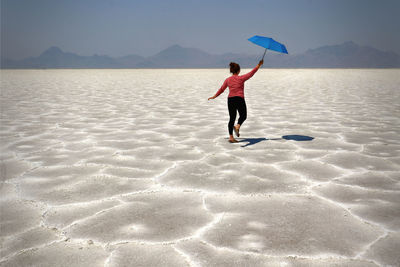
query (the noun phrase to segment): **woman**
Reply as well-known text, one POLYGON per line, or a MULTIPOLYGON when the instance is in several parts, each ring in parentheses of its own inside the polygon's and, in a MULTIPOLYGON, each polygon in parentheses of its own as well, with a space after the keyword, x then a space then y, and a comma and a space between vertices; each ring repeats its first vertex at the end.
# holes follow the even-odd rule
POLYGON ((207 100, 214 99, 220 95, 229 86, 228 107, 230 119, 228 124, 229 138, 229 143, 235 143, 239 142, 233 137, 233 130, 235 130, 235 134, 240 137, 239 130, 241 126, 247 117, 247 110, 245 101, 244 96, 244 82, 253 76, 257 71, 263 63, 262 59, 255 68, 250 72, 244 75, 239 76, 240 70, 239 64, 232 62, 230 64, 230 71, 232 74, 232 76, 226 79, 221 87, 213 97, 208 98, 207 100), (237 110, 239 113, 239 118, 238 123, 234 126, 237 110))

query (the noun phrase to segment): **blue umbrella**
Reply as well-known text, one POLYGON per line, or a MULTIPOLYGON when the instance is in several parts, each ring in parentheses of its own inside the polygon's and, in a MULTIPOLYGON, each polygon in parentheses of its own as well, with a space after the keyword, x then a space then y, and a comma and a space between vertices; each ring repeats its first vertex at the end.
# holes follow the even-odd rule
POLYGON ((265 48, 265 53, 264 51, 263 60, 267 49, 275 51, 282 53, 288 54, 286 47, 282 44, 278 42, 271 38, 256 35, 248 39, 249 41, 253 42, 253 43, 265 48))

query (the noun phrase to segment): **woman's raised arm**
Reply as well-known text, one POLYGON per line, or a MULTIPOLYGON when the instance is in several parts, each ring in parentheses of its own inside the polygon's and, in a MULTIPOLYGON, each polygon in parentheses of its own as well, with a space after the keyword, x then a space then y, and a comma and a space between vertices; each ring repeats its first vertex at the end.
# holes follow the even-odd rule
POLYGON ((245 81, 251 78, 258 70, 261 66, 262 64, 263 66, 263 60, 262 60, 260 61, 259 61, 258 65, 251 71, 248 73, 241 76, 240 76, 243 81, 245 81))

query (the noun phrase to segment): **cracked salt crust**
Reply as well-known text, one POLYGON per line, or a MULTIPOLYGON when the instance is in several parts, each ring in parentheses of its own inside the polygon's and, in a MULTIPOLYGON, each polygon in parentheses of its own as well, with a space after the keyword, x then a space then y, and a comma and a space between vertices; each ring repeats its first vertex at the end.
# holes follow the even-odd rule
POLYGON ((400 266, 399 256, 400 148, 400 109, 399 70, 275 70, 263 69, 247 83, 246 96, 249 116, 241 132, 243 138, 265 138, 258 143, 244 147, 245 142, 233 145, 226 141, 227 110, 224 95, 210 103, 206 101, 211 91, 227 74, 225 70, 32 70, 2 70, 1 127, 0 266, 26 265, 55 266, 279 266, 400 266), (285 135, 304 135, 314 137, 313 141, 303 142, 280 139, 285 135))

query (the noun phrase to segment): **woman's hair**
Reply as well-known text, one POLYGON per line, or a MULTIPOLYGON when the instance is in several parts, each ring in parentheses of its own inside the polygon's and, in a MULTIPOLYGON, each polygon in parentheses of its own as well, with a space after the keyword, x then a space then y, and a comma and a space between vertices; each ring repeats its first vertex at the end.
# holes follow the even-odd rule
POLYGON ((239 73, 240 69, 240 68, 239 64, 232 62, 229 64, 230 68, 230 72, 233 74, 239 73))

